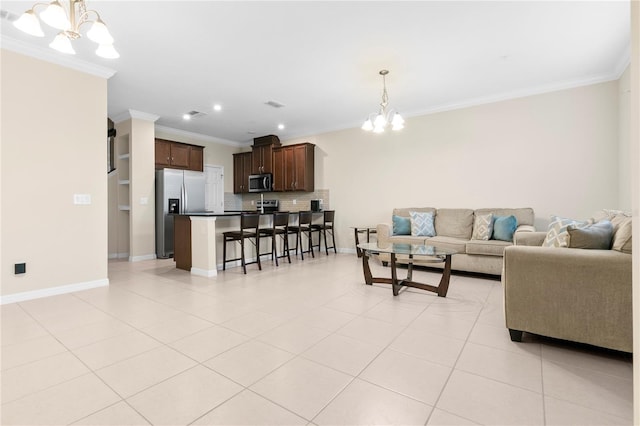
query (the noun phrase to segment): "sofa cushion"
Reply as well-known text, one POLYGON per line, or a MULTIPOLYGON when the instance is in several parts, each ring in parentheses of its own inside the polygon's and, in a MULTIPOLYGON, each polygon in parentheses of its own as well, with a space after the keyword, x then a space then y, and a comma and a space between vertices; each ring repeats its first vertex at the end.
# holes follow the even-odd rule
POLYGON ((534 212, 532 208, 484 208, 475 210, 475 215, 482 215, 486 214, 491 213, 495 216, 508 216, 512 215, 515 216, 519 225, 528 225, 533 226, 535 217, 534 212))
POLYGON ((491 238, 493 231, 493 214, 491 213, 481 215, 475 215, 474 223, 473 228, 472 240, 488 240, 491 238))
POLYGON ((614 231, 612 245, 611 249, 630 254, 632 253, 632 218, 631 214, 623 211, 604 209, 604 210, 597 212, 594 217, 594 221, 598 221, 602 219, 606 219, 610 220, 614 228, 614 231))
POLYGON ((490 240, 486 241, 482 240, 471 240, 466 243, 466 254, 480 255, 499 256, 503 256, 504 251, 505 247, 513 245, 509 242, 498 240, 490 240))
POLYGON ((567 226, 568 238, 568 248, 592 249, 609 250, 611 246, 614 228, 611 222, 605 219, 594 224, 583 227, 572 225, 567 226))
POLYGON ((632 217, 617 216, 611 220, 614 227, 614 232, 612 244, 612 249, 625 253, 632 254, 632 217))
POLYGON ((410 211, 411 233, 412 236, 420 236, 431 237, 435 236, 434 219, 434 214, 431 212, 420 212, 410 211))
POLYGON ((512 242, 513 240, 513 235, 516 230, 518 225, 516 217, 512 215, 508 216, 498 216, 494 217, 493 232, 492 239, 497 240, 512 242))
POLYGON ((393 235, 411 235, 411 223, 410 219, 402 216, 392 215, 393 229, 393 235))
POLYGON ((435 228, 437 236, 442 236, 458 238, 468 240, 471 238, 474 218, 474 212, 470 209, 438 209, 435 216, 435 228))
POLYGON ((437 235, 437 236, 430 238, 426 239, 425 244, 447 249, 452 249, 456 251, 461 254, 464 254, 466 251, 466 245, 469 239, 464 239, 437 235))
POLYGON ((435 217, 436 211, 436 209, 431 207, 413 207, 409 208, 395 208, 391 214, 403 217, 410 218, 410 212, 414 211, 415 212, 432 212, 435 217))
POLYGON ((543 243, 543 247, 567 247, 568 243, 568 236, 567 227, 570 225, 574 225, 583 227, 589 225, 590 221, 582 221, 551 215, 551 222, 549 225, 546 237, 543 243))

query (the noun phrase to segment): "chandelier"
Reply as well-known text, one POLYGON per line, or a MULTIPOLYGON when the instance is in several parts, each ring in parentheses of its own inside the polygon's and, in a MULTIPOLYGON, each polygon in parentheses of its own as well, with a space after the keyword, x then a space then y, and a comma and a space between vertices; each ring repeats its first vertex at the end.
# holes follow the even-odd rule
POLYGON ((382 101, 380 104, 380 108, 379 112, 370 114, 366 121, 364 123, 361 128, 366 131, 372 131, 375 133, 382 133, 390 122, 393 130, 400 130, 404 128, 404 120, 398 112, 391 109, 387 114, 388 96, 386 88, 386 75, 390 72, 387 70, 382 70, 378 72, 383 77, 383 88, 382 101))
POLYGON ((23 13, 21 17, 13 23, 15 27, 28 34, 39 37, 44 36, 38 17, 51 27, 61 30, 49 46, 54 49, 67 54, 75 54, 71 41, 81 37, 80 28, 83 24, 91 22, 93 23, 86 35, 91 40, 99 44, 95 53, 101 57, 109 59, 119 58, 119 54, 112 45, 114 40, 100 16, 95 10, 87 10, 84 0, 70 0, 63 5, 60 1, 55 0, 50 3, 37 3, 30 9, 23 13), (46 7, 36 16, 35 9, 41 7, 46 7))

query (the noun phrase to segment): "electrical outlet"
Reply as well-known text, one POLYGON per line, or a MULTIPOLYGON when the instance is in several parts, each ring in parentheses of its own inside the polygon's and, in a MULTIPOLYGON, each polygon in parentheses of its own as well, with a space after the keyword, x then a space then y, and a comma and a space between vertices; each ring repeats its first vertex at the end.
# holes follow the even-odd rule
POLYGON ((26 272, 26 263, 18 263, 14 264, 14 272, 16 275, 21 274, 25 274, 26 272))
POLYGON ((140 205, 148 205, 148 197, 141 197, 140 200, 140 205))
POLYGON ((251 200, 251 205, 253 206, 255 202, 254 200, 251 200))
POLYGON ((297 204, 297 200, 295 198, 293 201, 292 199, 292 204, 295 205, 297 204))

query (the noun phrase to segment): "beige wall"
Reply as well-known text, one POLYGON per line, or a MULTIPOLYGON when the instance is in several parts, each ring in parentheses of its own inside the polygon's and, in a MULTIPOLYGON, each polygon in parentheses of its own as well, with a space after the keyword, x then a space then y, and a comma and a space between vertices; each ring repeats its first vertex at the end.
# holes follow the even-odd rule
POLYGON ((338 247, 354 248, 351 225, 370 225, 390 221, 392 207, 430 206, 439 207, 531 207, 535 210, 537 228, 546 229, 550 214, 586 219, 600 208, 619 208, 618 145, 618 81, 605 83, 411 118, 402 132, 377 135, 356 128, 289 140, 285 144, 308 141, 316 144, 316 187, 330 189, 332 207, 337 210, 338 247))
POLYGON ((630 98, 630 117, 631 171, 632 175, 631 179, 633 223, 633 273, 634 355, 634 425, 640 425, 640 118, 640 1, 634 0, 631 4, 631 31, 630 98))
POLYGON ((632 203, 631 198, 632 193, 631 186, 631 161, 629 161, 631 157, 630 124, 630 88, 631 84, 630 77, 630 66, 625 71, 618 82, 619 104, 618 110, 619 112, 619 132, 618 136, 619 148, 618 152, 619 172, 618 176, 619 178, 619 208, 625 211, 631 211, 631 207, 632 203))
POLYGON ((2 199, 0 233, 2 252, 1 293, 4 299, 9 295, 68 285, 80 285, 99 282, 107 284, 107 172, 106 168, 107 80, 5 50, 1 50, 1 160, 2 199), (91 194, 91 205, 73 205, 73 194, 91 194), (14 276, 13 265, 18 262, 27 262, 27 274, 14 276))

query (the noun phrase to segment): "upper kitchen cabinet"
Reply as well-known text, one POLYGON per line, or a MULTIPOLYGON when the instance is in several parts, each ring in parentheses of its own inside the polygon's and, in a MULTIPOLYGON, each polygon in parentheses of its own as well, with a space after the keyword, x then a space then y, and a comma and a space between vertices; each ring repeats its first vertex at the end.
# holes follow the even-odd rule
POLYGON ((252 167, 252 152, 245 152, 241 153, 233 154, 233 168, 234 176, 233 180, 234 184, 234 193, 248 193, 249 191, 248 182, 252 167))
POLYGON ((199 171, 203 171, 203 162, 204 158, 202 146, 193 145, 160 139, 155 139, 155 161, 156 169, 167 167, 181 169, 199 171))
POLYGON ((278 137, 274 135, 270 135, 258 138, 254 138, 254 143, 252 147, 252 174, 273 173, 273 148, 281 146, 281 144, 278 137))
POLYGON ((274 191, 301 191, 310 192, 314 191, 314 151, 315 145, 310 143, 302 143, 293 145, 284 146, 273 149, 273 175, 274 191))

